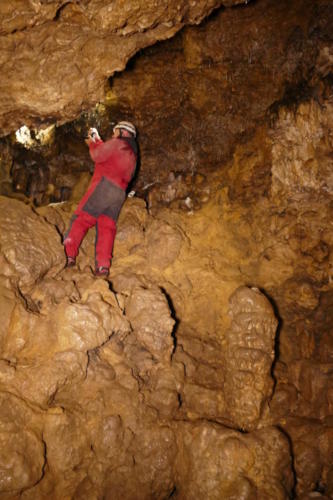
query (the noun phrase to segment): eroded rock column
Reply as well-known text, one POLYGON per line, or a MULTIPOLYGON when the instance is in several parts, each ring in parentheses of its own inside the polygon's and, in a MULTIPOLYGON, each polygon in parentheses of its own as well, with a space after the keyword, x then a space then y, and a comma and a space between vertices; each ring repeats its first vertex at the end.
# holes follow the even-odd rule
POLYGON ((264 295, 256 288, 241 287, 229 298, 230 306, 229 313, 232 319, 231 326, 226 333, 226 347, 224 353, 226 373, 225 371, 224 392, 227 413, 234 425, 241 429, 251 430, 257 427, 262 416, 266 404, 272 394, 273 380, 271 375, 272 365, 275 356, 274 349, 275 336, 278 323, 271 305, 264 295))

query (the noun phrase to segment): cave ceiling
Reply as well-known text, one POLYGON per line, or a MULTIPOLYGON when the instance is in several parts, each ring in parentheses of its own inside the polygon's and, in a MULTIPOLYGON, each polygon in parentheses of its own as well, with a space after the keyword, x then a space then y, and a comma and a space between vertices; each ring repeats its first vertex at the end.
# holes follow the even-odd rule
MULTIPOLYGON (((266 128, 266 136, 280 109, 313 99, 322 103, 331 91, 332 45, 332 9, 330 2, 302 0, 274 2, 270 0, 247 2, 197 2, 172 5, 128 3, 80 2, 36 2, 1 5, 2 76, 0 82, 0 134, 6 135, 24 124, 37 130, 52 124, 58 125, 47 146, 42 148, 39 140, 28 150, 9 145, 1 149, 1 194, 9 193, 9 183, 20 192, 31 195, 35 188, 29 188, 31 173, 34 179, 31 184, 52 185, 52 196, 45 196, 38 202, 61 201, 78 194, 74 189, 83 171, 89 172, 93 167, 83 140, 89 126, 97 126, 103 138, 108 138, 116 120, 129 119, 135 123, 139 131, 140 165, 133 187, 140 196, 148 195, 157 185, 160 191, 169 180, 178 180, 177 189, 182 181, 190 183, 219 172, 227 179, 226 166, 238 145, 246 142, 259 127, 266 128), (36 174, 36 163, 41 170, 36 174)), ((256 181, 251 181, 252 195, 269 190, 271 154, 266 154, 256 181)), ((245 186, 230 182, 230 196, 238 196, 245 186)), ((169 199, 168 192, 158 198, 169 199)))
POLYGON ((171 1, 142 0, 106 2, 99 0, 69 1, 59 0, 17 0, 9 2, 0 2, 0 63, 1 69, 0 92, 0 128, 2 136, 25 124, 29 126, 47 122, 63 123, 77 117, 83 109, 88 109, 103 98, 106 79, 115 73, 123 70, 128 60, 141 49, 171 37, 185 25, 199 23, 217 7, 241 4, 245 0, 219 0, 171 1))

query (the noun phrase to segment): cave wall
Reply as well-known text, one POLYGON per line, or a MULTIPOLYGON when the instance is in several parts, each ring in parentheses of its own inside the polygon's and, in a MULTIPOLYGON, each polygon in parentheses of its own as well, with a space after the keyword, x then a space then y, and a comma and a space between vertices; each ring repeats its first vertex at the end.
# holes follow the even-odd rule
MULTIPOLYGON (((272 368, 277 321, 272 305, 258 289, 241 285, 235 274, 231 282, 221 281, 211 269, 193 266, 193 259, 198 253, 196 238, 187 222, 187 216, 173 213, 152 217, 141 200, 129 200, 123 211, 112 274, 112 291, 107 281, 97 279, 90 273, 93 245, 93 233, 85 240, 77 269, 63 270, 64 257, 59 234, 67 224, 71 211, 67 204, 40 208, 36 213, 19 201, 0 198, 1 213, 8 213, 1 220, 2 306, 0 384, 3 401, 0 420, 2 445, 0 458, 1 498, 139 498, 191 498, 228 496, 287 498, 294 485, 288 439, 266 417, 273 390, 272 368), (196 320, 209 296, 204 287, 214 285, 220 300, 211 306, 206 322, 196 320), (221 315, 221 307, 229 311, 229 315, 221 315), (200 283, 198 276, 207 275, 200 283)), ((198 223, 205 215, 197 213, 198 223)))
POLYGON ((272 2, 268 0, 249 4, 238 8, 218 11, 197 28, 186 28, 172 40, 150 48, 134 60, 126 72, 113 78, 108 96, 116 113, 134 118, 139 127, 142 162, 140 181, 141 187, 154 181, 163 183, 171 171, 189 174, 201 173, 205 174, 221 169, 238 144, 247 140, 254 132, 258 126, 273 118, 280 104, 290 99, 302 99, 304 95, 320 94, 319 83, 329 72, 329 66, 325 65, 331 45, 330 40, 331 18, 328 11, 315 2, 295 1, 272 2))
MULTIPOLYGON (((94 234, 92 230, 82 244, 77 269, 65 270, 61 240, 75 206, 72 202, 31 208, 21 201, 1 197, 0 242, 1 268, 0 391, 1 397, 0 498, 234 498, 331 498, 333 493, 332 407, 333 403, 332 284, 332 118, 331 37, 332 9, 328 2, 258 2, 217 12, 199 28, 187 28, 174 39, 145 51, 107 86, 104 106, 57 130, 58 140, 45 150, 21 150, 15 159, 33 170, 41 157, 52 175, 58 174, 60 187, 68 175, 72 200, 79 196, 89 179, 89 162, 82 144, 85 128, 96 119, 106 135, 114 118, 132 118, 138 125, 141 150, 141 168, 135 186, 138 196, 127 199, 120 218, 109 282, 92 277, 94 234)), ((9 184, 14 155, 8 140, 1 151, 5 178, 9 184)))

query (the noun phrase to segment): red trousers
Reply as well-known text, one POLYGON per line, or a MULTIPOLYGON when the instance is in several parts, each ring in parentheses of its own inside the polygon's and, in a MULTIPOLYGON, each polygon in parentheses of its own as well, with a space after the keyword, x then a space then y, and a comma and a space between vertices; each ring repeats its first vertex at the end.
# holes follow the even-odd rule
POLYGON ((65 248, 66 256, 74 258, 78 255, 79 248, 81 243, 89 228, 90 228, 96 225, 96 231, 95 254, 96 267, 110 267, 113 246, 116 233, 116 223, 112 218, 105 215, 99 215, 97 218, 84 211, 82 211, 73 218, 70 228, 63 243, 65 248))

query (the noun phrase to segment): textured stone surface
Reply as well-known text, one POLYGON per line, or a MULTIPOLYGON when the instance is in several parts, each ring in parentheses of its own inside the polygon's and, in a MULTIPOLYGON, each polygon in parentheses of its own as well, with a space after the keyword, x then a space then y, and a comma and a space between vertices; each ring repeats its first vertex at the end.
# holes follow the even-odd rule
POLYGON ((154 289, 134 288, 130 296, 125 303, 125 311, 126 315, 129 319, 133 329, 135 330, 138 342, 154 356, 158 360, 170 361, 173 348, 173 344, 171 336, 174 324, 174 320, 170 316, 170 312, 166 298, 159 289, 154 289))
POLYGON ((272 148, 272 195, 283 196, 314 192, 332 196, 333 190, 332 158, 329 152, 332 148, 333 118, 333 99, 325 101, 325 107, 314 101, 307 103, 301 104, 294 114, 291 109, 281 113, 273 136, 274 144, 272 148), (290 144, 294 145, 291 149, 290 144))
POLYGON ((0 396, 1 408, 2 406, 0 421, 0 493, 2 498, 15 498, 22 490, 31 488, 42 479, 45 465, 45 448, 41 433, 41 429, 38 430, 38 426, 36 416, 32 410, 22 400, 22 398, 17 398, 10 394, 1 392, 0 396))
MULTIPOLYGON (((6 472, 6 486, 2 486, 1 494, 16 494, 17 490, 25 489, 24 498, 63 497, 83 498, 97 492, 98 497, 115 498, 166 498, 176 489, 182 498, 182 490, 191 479, 186 470, 188 460, 183 457, 182 446, 194 457, 198 451, 190 450, 180 420, 194 421, 203 417, 229 422, 235 428, 247 426, 237 417, 238 399, 228 401, 228 411, 224 402, 223 377, 237 372, 238 367, 226 366, 222 359, 220 342, 203 342, 177 334, 178 316, 177 294, 170 295, 169 285, 178 262, 186 263, 190 257, 187 238, 180 238, 178 253, 159 269, 146 258, 150 252, 148 235, 154 231, 155 241, 165 236, 165 227, 174 228, 173 220, 159 222, 148 214, 144 205, 136 200, 129 200, 123 212, 119 229, 128 235, 126 245, 122 242, 114 262, 112 292, 105 281, 94 278, 89 267, 93 249, 91 231, 86 239, 78 260, 78 269, 60 270, 59 263, 63 262, 63 249, 52 240, 59 236, 53 224, 63 228, 70 215, 63 206, 39 209, 40 215, 18 201, 3 199, 3 219, 11 229, 6 231, 7 239, 2 251, 6 252, 11 238, 14 242, 23 228, 8 223, 31 216, 36 223, 30 227, 27 223, 25 236, 51 233, 45 242, 45 255, 52 247, 57 258, 49 261, 50 273, 33 275, 26 263, 30 239, 21 242, 22 252, 16 254, 9 276, 2 275, 1 302, 5 320, 1 333, 0 378, 0 394, 20 399, 19 419, 27 403, 34 435, 30 438, 23 429, 17 431, 24 446, 18 448, 11 436, 11 430, 4 426, 3 437, 6 450, 3 461, 10 457, 12 465, 6 472), (18 276, 29 274, 29 281, 25 282, 23 300, 18 299, 18 276), (193 357, 194 369, 185 354, 189 348, 196 351, 199 363, 193 357), (136 231, 128 232, 127 226, 135 226, 135 220, 138 224, 136 231), (200 363, 208 363, 205 369, 200 363)), ((250 300, 252 308, 268 318, 274 328, 272 312, 262 295, 245 287, 236 292, 240 299, 230 298, 236 314, 242 302, 250 300)), ((262 489, 261 485, 252 486, 248 480, 235 488, 239 471, 230 480, 228 474, 220 478, 216 491, 230 491, 242 487, 247 493, 262 489)), ((207 464, 226 453, 223 437, 207 464)), ((283 475, 278 475, 275 461, 266 467, 279 477, 277 484, 284 482, 283 475)), ((246 445, 256 457, 256 437, 246 445)), ((186 218, 173 231, 185 234, 186 218)), ((257 427, 260 415, 251 416, 249 411, 248 420, 256 421, 249 428, 257 427)), ((6 401, 0 412, 1 419, 5 417, 10 402, 6 401)), ((275 430, 268 428, 265 432, 274 440, 275 430)), ((259 377, 262 382, 265 372, 269 386, 270 374, 263 371, 259 377)), ((272 334, 259 327, 257 335, 272 334)), ((203 312, 196 298, 193 306, 203 312)), ((187 432, 196 434, 194 423, 187 432)), ((250 384, 247 390, 257 397, 250 384)), ((231 432, 220 426, 222 434, 231 432)), ((201 487, 210 494, 208 484, 201 487)), ((164 254, 160 252, 161 263, 165 262, 164 254)))
MULTIPOLYGON (((75 199, 85 189, 92 166, 84 140, 89 126, 97 126, 105 139, 110 135, 113 122, 127 117, 138 125, 141 155, 140 168, 134 187, 147 201, 152 211, 160 202, 188 210, 197 209, 211 197, 210 178, 223 169, 232 197, 250 197, 270 190, 271 156, 280 154, 265 143, 265 128, 260 131, 255 127, 274 119, 283 103, 293 103, 284 120, 292 120, 293 111, 298 103, 314 98, 313 116, 307 127, 307 141, 316 136, 316 147, 321 148, 319 131, 313 134, 316 124, 316 114, 321 113, 322 128, 331 120, 317 109, 331 93, 330 88, 332 13, 325 1, 298 0, 291 5, 288 1, 276 2, 262 0, 234 9, 220 9, 198 28, 187 28, 174 38, 143 51, 129 63, 126 71, 114 77, 99 99, 104 101, 80 116, 73 124, 68 124, 55 130, 55 142, 43 147, 37 140, 32 152, 16 147, 12 152, 12 188, 8 176, 8 163, 3 163, 3 179, 0 192, 6 195, 14 189, 16 198, 26 196, 37 204, 75 199), (243 143, 256 132, 258 141, 245 155, 233 158, 239 167, 233 169, 233 178, 229 180, 230 173, 226 165, 236 147, 243 143)), ((318 168, 311 158, 311 151, 300 145, 308 161, 304 182, 312 184, 311 173, 318 168)), ((66 117, 75 101, 72 97, 70 102, 61 112, 66 117)), ((299 109, 299 120, 308 115, 299 109)), ((93 63, 94 72, 99 71, 99 63, 93 63)), ((287 171, 299 170, 297 163, 287 171)), ((74 7, 69 3, 61 12, 74 7)), ((71 85, 65 93, 75 92, 71 85)), ((280 174, 274 169, 276 181, 280 174)), ((92 78, 90 85, 94 85, 97 80, 92 78)), ((326 187, 323 177, 320 182, 326 187)))
MULTIPOLYGON (((284 437, 271 424, 283 426, 293 441, 299 494, 312 490, 315 481, 326 485, 332 465, 330 452, 325 443, 332 429, 328 421, 322 434, 323 449, 318 456, 318 466, 310 470, 307 465, 317 447, 309 432, 305 448, 295 433, 293 421, 285 419, 294 415, 311 416, 311 406, 318 408, 317 419, 326 418, 331 412, 330 357, 328 344, 311 347, 311 337, 296 350, 303 352, 298 363, 288 345, 288 332, 296 318, 306 309, 320 321, 320 295, 313 280, 327 272, 326 261, 320 258, 311 285, 301 281, 303 293, 299 295, 294 275, 308 263, 307 258, 285 239, 285 217, 291 229, 295 220, 291 207, 284 216, 276 213, 273 227, 267 199, 251 207, 230 203, 224 191, 217 190, 214 202, 189 216, 183 211, 159 211, 152 217, 143 202, 135 198, 127 200, 119 222, 119 233, 111 275, 112 292, 104 280, 97 280, 91 274, 94 234, 90 231, 82 246, 77 269, 60 271, 65 260, 55 227, 64 231, 71 212, 70 206, 62 205, 40 209, 35 213, 18 201, 3 199, 2 219, 7 223, 5 253, 23 230, 17 221, 33 219, 34 224, 25 223, 27 237, 20 245, 29 248, 33 239, 44 232, 49 236, 40 246, 48 256, 52 246, 55 257, 48 260, 49 273, 32 273, 33 265, 24 264, 29 255, 26 251, 16 252, 12 266, 4 269, 1 280, 3 324, 1 334, 0 392, 8 391, 28 402, 37 441, 30 441, 23 453, 31 479, 23 484, 25 498, 62 498, 65 494, 76 498, 89 497, 95 492, 99 497, 136 498, 138 490, 146 498, 166 498, 175 490, 179 498, 230 495, 251 498, 256 495, 287 499, 293 483, 289 447, 284 437), (275 369, 277 383, 269 411, 264 403, 271 398, 273 349, 276 321, 271 305, 259 290, 239 286, 255 280, 275 296, 286 322, 281 333, 280 360, 275 369), (156 246, 155 259, 161 258, 162 266, 152 265, 148 257, 152 251, 149 235, 163 242, 166 226, 169 234, 178 234, 178 249, 172 259, 165 260, 163 245, 156 246), (274 243, 294 257, 293 266, 286 262, 280 267, 263 256, 274 243), (17 299, 18 269, 29 276, 24 289, 24 301, 17 299), (32 446, 45 450, 46 465, 32 459, 29 451, 32 446), (245 367, 256 383, 241 386, 239 375, 245 367), (320 356, 316 365, 301 358, 310 356, 315 348, 320 356), (225 423, 230 427, 253 430, 247 435, 224 428, 225 423), (253 355, 263 353, 253 364, 253 355), (256 403, 250 409, 245 401, 256 403), (205 418, 220 424, 205 423, 205 418)), ((8 440, 13 465, 8 474, 11 495, 23 485, 14 483, 21 466, 8 440)), ((304 212, 302 224, 311 226, 327 220, 327 208, 323 203, 320 217, 304 212)), ((321 308, 327 307, 329 298, 327 294, 321 308)))
MULTIPOLYGON (((171 43, 151 49, 121 76, 108 94, 111 115, 100 113, 107 129, 110 116, 134 117, 139 125, 142 154, 138 185, 155 182, 146 199, 127 199, 120 218, 110 281, 98 280, 92 275, 95 232, 90 230, 81 248, 76 269, 65 270, 61 239, 75 206, 69 203, 33 208, 17 200, 0 199, 0 485, 1 499, 85 498, 136 499, 147 498, 329 498, 333 496, 332 415, 333 407, 332 276, 332 127, 331 36, 332 8, 329 2, 273 2, 261 0, 239 8, 218 12, 195 32, 189 29, 171 43), (215 126, 225 132, 216 138, 215 126)), ((37 150, 11 150, 9 139, 0 148, 2 192, 8 193, 11 168, 14 183, 26 186, 13 196, 24 199, 24 189, 37 204, 67 196, 78 197, 87 183, 89 164, 82 140, 92 114, 60 130, 58 139, 40 157, 37 150)), ((11 41, 22 39, 46 31, 45 19, 60 32, 66 19, 70 40, 74 17, 82 37, 91 27, 81 28, 80 11, 89 12, 91 5, 41 3, 42 22, 34 13, 39 2, 13 4, 21 16, 12 16, 8 5, 2 29, 11 33, 11 41)), ((19 116, 32 114, 17 101, 19 116)), ((109 16, 98 19, 109 30, 109 16)), ((58 109, 57 116, 66 119, 67 110, 58 109)), ((120 30, 132 29, 131 22, 116 28, 120 30)), ((126 34, 126 43, 139 34, 126 34)), ((65 83, 61 93, 71 95, 65 83)))
POLYGON ((178 498, 193 499, 206 497, 212 499, 229 498, 236 499, 269 498, 284 499, 291 493, 292 483, 292 476, 290 472, 290 455, 288 441, 278 430, 269 428, 246 435, 206 422, 193 425, 183 425, 181 429, 183 433, 180 440, 181 454, 180 472, 177 485, 179 489, 178 498), (274 478, 270 473, 271 469, 275 471, 274 478))
POLYGON ((13 2, 2 2, 0 10, 0 44, 2 76, 0 87, 0 104, 1 108, 0 127, 2 135, 19 128, 22 124, 37 125, 41 122, 64 122, 76 117, 82 109, 92 105, 104 98, 104 86, 108 77, 125 68, 128 59, 139 50, 161 40, 171 37, 186 24, 197 24, 215 8, 225 5, 230 6, 242 3, 241 0, 208 0, 189 3, 185 1, 175 3, 137 0, 130 3, 119 0, 115 2, 92 0, 82 3, 53 0, 45 2, 38 0, 27 2, 18 0, 13 2))
MULTIPOLYGON (((154 182, 153 188, 162 191, 151 196, 167 202, 190 196, 194 205, 196 198, 204 198, 206 194, 195 185, 195 173, 205 174, 221 169, 237 145, 254 132, 257 125, 266 121, 271 112, 276 110, 279 102, 293 97, 300 98, 304 92, 303 85, 307 94, 318 93, 316 77, 308 89, 304 83, 317 74, 313 72, 321 43, 329 55, 331 49, 330 32, 332 28, 332 17, 329 9, 320 8, 320 2, 301 1, 264 1, 251 2, 244 8, 222 10, 198 28, 187 28, 172 40, 149 49, 134 61, 128 71, 114 77, 111 87, 110 99, 116 116, 122 113, 132 117, 139 127, 142 162, 141 174, 138 182, 140 189, 154 182), (184 177, 180 184, 169 179, 169 173, 187 173, 191 180, 188 185, 184 177)), ((252 192, 256 184, 264 187, 269 178, 269 157, 265 155, 265 165, 258 167, 258 160, 255 165, 256 175, 247 183, 252 192)), ((264 156, 262 140, 259 151, 256 147, 250 160, 255 161, 255 155, 264 156)), ((249 174, 249 156, 244 162, 249 174)), ((324 61, 318 69, 322 75, 324 65, 324 61)), ((326 73, 331 66, 326 61, 326 73)), ((231 187, 237 191, 237 186, 233 183, 231 187)))
POLYGON ((2 273, 6 276, 15 278, 22 285, 29 285, 46 275, 49 270, 54 267, 58 271, 64 263, 59 252, 61 245, 60 237, 56 234, 52 228, 38 218, 29 207, 24 207, 21 203, 1 197, 0 200, 0 209, 2 213, 0 231, 1 258, 3 268, 2 273))
POLYGON ((249 430, 255 428, 272 394, 273 386, 273 380, 271 376, 272 364, 275 357, 274 347, 275 335, 278 322, 274 315, 273 308, 267 299, 255 288, 250 289, 245 287, 237 290, 230 298, 230 312, 232 319, 231 327, 226 333, 226 347, 224 352, 226 373, 225 375, 224 390, 226 405, 232 421, 236 423, 238 428, 249 430))

